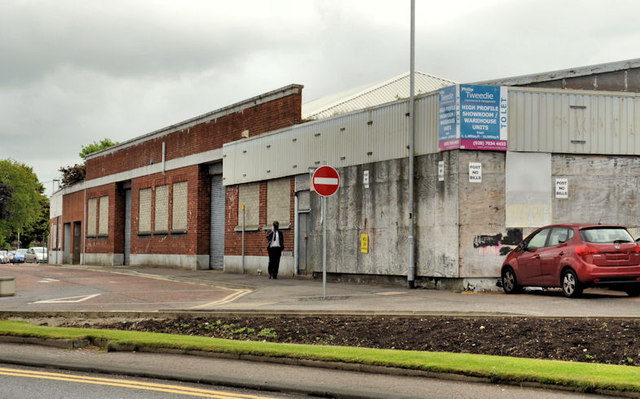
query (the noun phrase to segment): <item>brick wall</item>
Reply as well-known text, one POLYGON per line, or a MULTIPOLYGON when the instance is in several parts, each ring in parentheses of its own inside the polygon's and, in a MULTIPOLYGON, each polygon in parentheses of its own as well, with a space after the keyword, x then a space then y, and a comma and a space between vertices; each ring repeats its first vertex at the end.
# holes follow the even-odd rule
MULTIPOLYGON (((225 193, 226 199, 225 204, 226 208, 225 255, 242 255, 242 231, 236 231, 236 227, 240 224, 238 218, 238 211, 239 203, 238 199, 239 185, 225 187, 227 188, 225 193)), ((260 227, 258 231, 245 231, 245 256, 268 256, 265 227, 270 228, 272 221, 267 220, 267 182, 260 182, 259 215, 259 225, 260 227)), ((290 213, 291 229, 282 229, 285 243, 285 251, 293 251, 295 228, 294 224, 295 178, 290 178, 290 213)))
MULTIPOLYGON (((82 234, 80 237, 80 242, 74 242, 74 222, 80 222, 82 228, 85 228, 84 217, 84 191, 79 191, 74 193, 68 194, 63 197, 63 212, 61 220, 62 226, 69 223, 71 228, 70 243, 65 243, 64 226, 60 232, 61 236, 59 239, 60 247, 63 248, 68 247, 71 253, 76 246, 82 248, 82 234)), ((72 263, 80 263, 76 258, 72 263)))
POLYGON ((194 165, 185 168, 169 171, 164 175, 160 173, 139 178, 132 180, 131 185, 132 204, 131 209, 131 254, 181 254, 186 255, 207 254, 209 250, 208 241, 204 241, 199 237, 205 229, 208 240, 209 210, 203 211, 203 203, 209 204, 208 196, 203 198, 203 194, 208 194, 201 188, 207 178, 206 174, 202 171, 203 167, 194 165), (187 231, 174 231, 172 224, 173 183, 187 182, 187 198, 188 202, 187 209, 187 231), (169 232, 155 233, 155 187, 168 185, 169 195, 168 220, 169 232), (151 213, 151 233, 145 234, 139 234, 139 189, 152 188, 151 213))
MULTIPOLYGON (((123 215, 123 210, 120 210, 119 202, 116 193, 116 183, 92 188, 86 190, 86 200, 87 206, 90 199, 94 198, 98 200, 98 210, 94 216, 96 226, 100 225, 100 219, 99 203, 102 197, 108 197, 108 233, 104 235, 89 236, 87 228, 90 222, 85 223, 84 229, 86 240, 85 253, 118 253, 115 249, 117 240, 122 240, 123 230, 123 223, 117 216, 118 210, 123 215), (116 220, 118 222, 119 230, 116 224, 116 220)), ((89 212, 86 216, 89 217, 89 212)))
POLYGON ((220 148, 225 143, 241 139, 243 131, 248 130, 251 136, 293 125, 301 122, 301 89, 297 93, 267 102, 182 130, 175 131, 164 136, 151 139, 95 158, 87 159, 86 178, 88 180, 149 165, 152 159, 155 164, 162 161, 162 142, 166 144, 165 160, 169 160, 220 148))

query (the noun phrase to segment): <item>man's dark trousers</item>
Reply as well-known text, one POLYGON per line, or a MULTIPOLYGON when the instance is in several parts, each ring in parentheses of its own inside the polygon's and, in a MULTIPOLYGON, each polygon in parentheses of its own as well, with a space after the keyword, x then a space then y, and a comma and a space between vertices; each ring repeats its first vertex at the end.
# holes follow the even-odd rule
POLYGON ((269 263, 268 268, 269 276, 275 279, 277 278, 282 250, 280 247, 269 247, 268 249, 269 259, 269 263))

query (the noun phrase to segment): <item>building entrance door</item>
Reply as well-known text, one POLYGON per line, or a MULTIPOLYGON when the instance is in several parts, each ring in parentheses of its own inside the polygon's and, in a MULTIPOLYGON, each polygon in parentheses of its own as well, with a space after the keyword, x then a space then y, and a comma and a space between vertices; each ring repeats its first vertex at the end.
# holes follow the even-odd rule
POLYGON ((123 265, 129 265, 130 263, 131 233, 131 190, 129 189, 124 190, 125 196, 125 202, 124 221, 125 219, 124 228, 124 244, 123 265))
POLYGON ((63 259, 63 264, 70 264, 71 262, 71 224, 69 223, 65 223, 64 226, 64 236, 63 259))
POLYGON ((213 175, 211 178, 211 209, 210 248, 209 265, 210 269, 223 269, 224 265, 225 215, 225 191, 222 182, 222 175, 213 175))
POLYGON ((73 249, 72 264, 80 264, 81 257, 81 253, 82 233, 81 235, 82 226, 81 222, 74 222, 73 233, 73 249))

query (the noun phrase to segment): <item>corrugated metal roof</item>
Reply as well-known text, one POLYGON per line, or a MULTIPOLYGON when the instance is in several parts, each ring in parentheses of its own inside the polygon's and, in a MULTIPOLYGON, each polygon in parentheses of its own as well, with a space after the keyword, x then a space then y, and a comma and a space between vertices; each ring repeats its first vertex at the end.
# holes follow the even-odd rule
MULTIPOLYGON (((380 82, 362 86, 305 103, 302 110, 302 119, 307 120, 321 119, 363 109, 409 97, 409 85, 410 77, 408 72, 380 82)), ((431 92, 447 86, 455 85, 456 82, 415 71, 415 95, 431 92)))
POLYGON ((548 72, 489 80, 474 83, 481 85, 510 86, 517 86, 550 81, 575 77, 586 76, 601 73, 605 73, 626 70, 640 67, 640 58, 623 61, 614 62, 560 70, 548 72))

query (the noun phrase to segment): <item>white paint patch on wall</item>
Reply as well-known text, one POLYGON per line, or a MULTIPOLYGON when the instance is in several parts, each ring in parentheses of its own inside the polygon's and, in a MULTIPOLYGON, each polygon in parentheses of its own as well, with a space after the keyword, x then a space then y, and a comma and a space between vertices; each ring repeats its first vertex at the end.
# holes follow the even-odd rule
POLYGON ((506 227, 538 227, 552 223, 552 200, 553 196, 551 174, 551 153, 538 153, 516 152, 509 151, 506 155, 506 179, 505 183, 506 199, 506 227))

